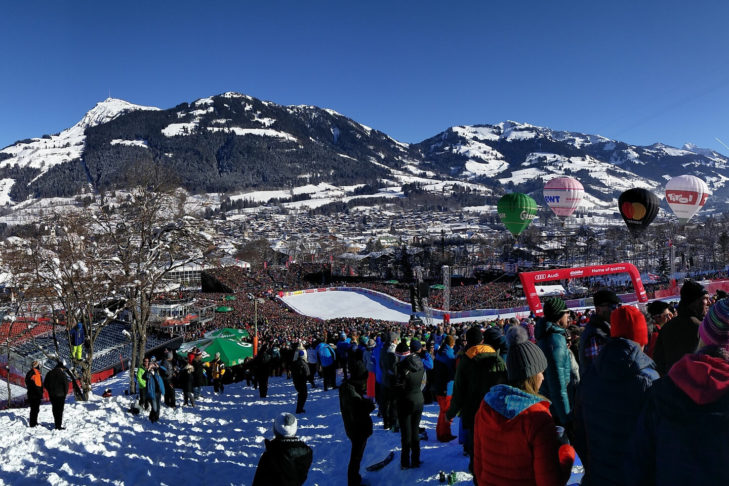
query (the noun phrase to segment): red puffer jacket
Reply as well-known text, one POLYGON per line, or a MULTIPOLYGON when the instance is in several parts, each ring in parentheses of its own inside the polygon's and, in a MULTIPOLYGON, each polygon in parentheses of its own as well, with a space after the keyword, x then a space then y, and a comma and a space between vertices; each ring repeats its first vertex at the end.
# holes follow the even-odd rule
POLYGON ((575 450, 569 445, 560 446, 555 427, 555 423, 549 411, 549 401, 507 385, 496 385, 485 396, 476 415, 474 429, 474 474, 480 486, 564 486, 569 479, 575 456, 575 450))

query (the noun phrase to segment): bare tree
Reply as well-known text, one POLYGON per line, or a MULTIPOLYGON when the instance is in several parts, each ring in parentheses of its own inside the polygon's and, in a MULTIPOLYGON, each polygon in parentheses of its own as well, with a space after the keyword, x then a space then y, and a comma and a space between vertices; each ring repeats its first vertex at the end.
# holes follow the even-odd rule
MULTIPOLYGON (((77 323, 81 323, 84 334, 82 359, 76 359, 72 354, 67 357, 81 373, 81 399, 87 400, 91 389, 92 366, 96 341, 103 329, 116 319, 122 307, 117 305, 112 312, 102 304, 116 298, 117 289, 121 284, 120 276, 107 264, 110 259, 110 247, 97 237, 93 221, 86 212, 76 211, 44 217, 39 224, 37 234, 21 239, 15 239, 7 242, 6 251, 14 257, 5 259, 13 273, 24 280, 26 294, 31 291, 37 305, 43 305, 56 324, 61 316, 65 316, 66 326, 65 336, 71 349, 70 328, 77 323), (100 305, 104 311, 96 311, 100 305)), ((56 356, 61 357, 55 325, 52 327, 56 356)), ((74 371, 69 370, 72 379, 76 379, 74 371)))
POLYGON ((132 348, 130 372, 130 390, 135 393, 134 367, 140 365, 146 351, 147 331, 153 300, 156 294, 166 289, 166 276, 171 272, 194 263, 202 263, 204 251, 213 239, 209 234, 211 230, 203 226, 204 220, 185 213, 186 192, 175 187, 173 176, 158 167, 147 165, 137 165, 127 175, 126 186, 132 188, 125 191, 117 190, 114 195, 105 197, 104 204, 93 216, 101 237, 110 247, 112 254, 107 263, 122 278, 123 286, 119 289, 132 316, 132 348))

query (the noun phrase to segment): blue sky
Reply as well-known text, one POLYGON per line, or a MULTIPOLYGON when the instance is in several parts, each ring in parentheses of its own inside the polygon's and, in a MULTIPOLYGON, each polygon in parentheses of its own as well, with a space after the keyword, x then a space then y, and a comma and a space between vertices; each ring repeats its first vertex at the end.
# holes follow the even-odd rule
POLYGON ((489 123, 511 120, 558 129, 601 135, 641 146, 659 142, 679 147, 687 142, 729 154, 718 139, 729 145, 729 3, 712 1, 505 1, 281 1, 36 1, 0 3, 0 45, 4 46, 0 76, 0 148, 20 139, 55 133, 73 125, 98 102, 110 95, 133 103, 165 108, 232 90, 283 105, 304 104, 330 108, 404 142, 418 142, 454 125, 489 123))

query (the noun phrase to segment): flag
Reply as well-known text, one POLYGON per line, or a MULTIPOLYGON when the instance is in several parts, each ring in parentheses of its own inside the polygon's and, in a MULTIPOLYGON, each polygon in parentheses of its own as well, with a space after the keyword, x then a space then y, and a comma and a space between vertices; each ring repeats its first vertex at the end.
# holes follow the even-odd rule
POLYGON ((647 275, 651 280, 656 281, 660 279, 660 276, 656 274, 650 273, 647 274, 647 275))

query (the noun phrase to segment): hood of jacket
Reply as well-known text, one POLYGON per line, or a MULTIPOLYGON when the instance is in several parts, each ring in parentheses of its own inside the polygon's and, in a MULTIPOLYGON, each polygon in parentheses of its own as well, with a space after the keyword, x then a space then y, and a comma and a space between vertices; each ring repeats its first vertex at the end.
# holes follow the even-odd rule
POLYGON ((465 352, 465 356, 466 356, 470 359, 475 360, 484 359, 496 355, 496 352, 493 347, 485 344, 477 344, 479 345, 472 346, 465 352))
POLYGON ((611 338, 603 347, 594 362, 595 370, 602 379, 609 381, 619 381, 629 376, 633 376, 645 369, 651 369, 655 370, 655 364, 652 359, 643 353, 639 345, 633 341, 623 338, 611 338))
POLYGON ((729 363, 722 359, 703 354, 684 355, 670 370, 668 376, 678 388, 682 391, 694 402, 699 405, 706 405, 717 401, 726 396, 729 391, 729 363))
POLYGON ((413 354, 409 354, 400 361, 398 365, 400 367, 405 371, 414 372, 424 369, 422 362, 419 356, 413 354))
POLYGON ((508 420, 512 419, 517 416, 530 407, 538 403, 544 402, 548 408, 550 402, 544 398, 533 395, 522 390, 508 385, 501 384, 493 386, 483 399, 486 404, 508 420))
POLYGON ((550 334, 558 334, 565 335, 566 333, 565 329, 562 328, 550 321, 545 318, 542 318, 537 321, 535 328, 535 337, 538 341, 546 337, 550 334))

